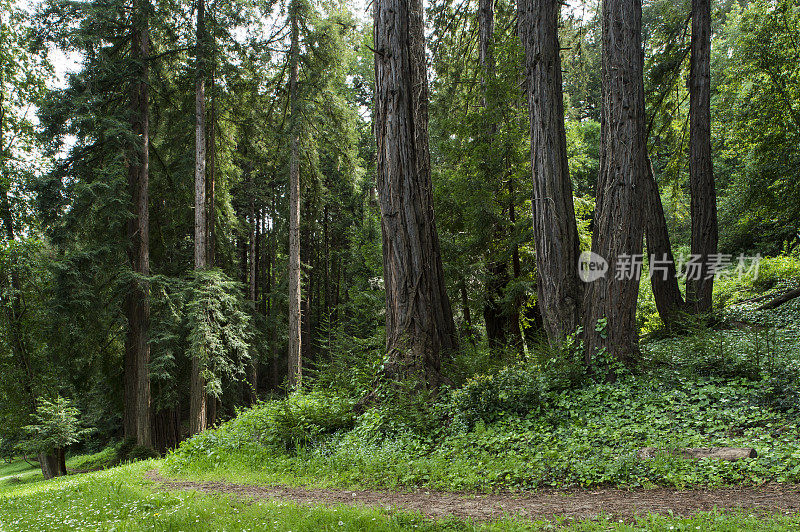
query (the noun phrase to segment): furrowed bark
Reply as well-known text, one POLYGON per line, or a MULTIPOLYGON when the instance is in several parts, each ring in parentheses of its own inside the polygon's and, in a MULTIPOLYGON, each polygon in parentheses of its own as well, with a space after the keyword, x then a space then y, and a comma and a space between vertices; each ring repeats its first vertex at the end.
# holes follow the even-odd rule
POLYGON ((300 187, 299 146, 298 93, 299 44, 299 31, 297 7, 293 1, 290 8, 291 41, 290 62, 290 89, 291 109, 290 126, 291 130, 289 224, 289 292, 288 381, 290 390, 298 388, 302 383, 301 332, 301 273, 300 250, 300 187))
POLYGON ((553 343, 558 343, 578 327, 584 288, 578 274, 579 244, 567 156, 558 25, 560 5, 556 0, 518 0, 520 37, 525 49, 527 86, 531 133, 531 152, 533 176, 533 215, 537 265, 537 284, 539 304, 548 338, 553 343))
POLYGON ((690 96, 690 182, 692 227, 691 244, 691 253, 699 258, 703 265, 702 272, 699 279, 687 278, 687 300, 697 313, 711 311, 713 284, 713 272, 709 273, 708 265, 710 256, 717 253, 718 235, 716 195, 711 152, 710 119, 710 61, 711 39, 711 0, 692 0, 692 30, 689 89, 690 96))
MULTIPOLYGON (((197 65, 195 103, 195 237, 194 247, 195 270, 199 271, 207 268, 207 256, 206 185, 206 142, 205 138, 206 122, 205 89, 205 67, 206 37, 204 0, 198 0, 196 48, 196 61, 197 65)), ((192 359, 190 390, 190 435, 204 431, 207 426, 207 409, 206 384, 202 376, 202 370, 200 358, 195 354, 192 359)))
POLYGON ((383 369, 384 378, 415 377, 430 388, 437 388, 444 380, 441 374, 441 357, 458 348, 450 301, 447 295, 433 208, 428 139, 428 87, 426 67, 423 12, 421 0, 377 0, 374 9, 375 74, 376 80, 374 125, 377 143, 377 180, 381 217, 386 308, 387 361, 383 369))
POLYGON ((645 232, 647 248, 650 259, 650 279, 656 305, 660 317, 667 328, 673 328, 687 309, 678 284, 677 273, 668 230, 658 187, 651 166, 648 162, 648 177, 644 187, 646 198, 646 225, 645 232))
POLYGON ((149 337, 150 304, 148 282, 140 278, 150 275, 149 258, 149 68, 150 43, 148 18, 149 4, 141 0, 134 2, 131 48, 136 73, 131 85, 129 108, 131 129, 136 138, 136 143, 131 147, 128 162, 128 185, 131 198, 131 216, 128 222, 128 254, 131 270, 139 277, 132 279, 125 303, 128 325, 125 348, 125 418, 124 428, 126 437, 135 437, 138 445, 152 447, 150 400, 149 360, 150 356, 149 337))
POLYGON ((642 252, 643 231, 642 202, 645 198, 643 191, 648 178, 641 28, 642 10, 640 0, 606 0, 603 5, 602 70, 603 104, 601 132, 600 172, 598 180, 592 251, 607 260, 609 269, 605 276, 589 284, 584 301, 583 321, 586 363, 591 366, 595 357, 603 350, 621 362, 632 365, 638 358, 638 331, 635 320, 639 278, 635 271, 618 279, 616 268, 630 257, 640 256, 642 252), (608 320, 603 327, 600 319, 608 320))

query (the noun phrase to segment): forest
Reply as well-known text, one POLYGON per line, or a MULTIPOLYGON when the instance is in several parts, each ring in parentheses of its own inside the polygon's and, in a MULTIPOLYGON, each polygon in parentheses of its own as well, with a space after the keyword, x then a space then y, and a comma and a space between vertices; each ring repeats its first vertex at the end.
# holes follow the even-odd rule
POLYGON ((0 0, 0 530, 759 530, 800 529, 800 74, 800 6, 793 0, 175 0, 0 0))

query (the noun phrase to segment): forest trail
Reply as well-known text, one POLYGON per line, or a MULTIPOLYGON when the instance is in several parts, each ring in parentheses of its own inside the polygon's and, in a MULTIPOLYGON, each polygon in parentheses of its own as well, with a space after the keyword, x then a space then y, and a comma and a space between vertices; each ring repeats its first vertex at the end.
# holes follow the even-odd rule
POLYGON ((192 490, 210 494, 229 494, 249 500, 271 500, 307 504, 335 505, 340 504, 356 505, 418 512, 435 519, 454 517, 476 521, 492 521, 508 516, 536 519, 560 517, 579 519, 593 518, 603 513, 627 520, 635 516, 650 513, 672 513, 679 516, 687 516, 701 511, 741 509, 764 513, 800 511, 800 485, 771 484, 755 488, 735 488, 696 490, 679 490, 662 488, 630 491, 615 489, 569 490, 541 490, 536 492, 497 494, 464 494, 429 491, 399 492, 371 490, 316 489, 284 486, 258 486, 209 481, 191 481, 167 479, 156 470, 149 470, 145 476, 167 490, 192 490))

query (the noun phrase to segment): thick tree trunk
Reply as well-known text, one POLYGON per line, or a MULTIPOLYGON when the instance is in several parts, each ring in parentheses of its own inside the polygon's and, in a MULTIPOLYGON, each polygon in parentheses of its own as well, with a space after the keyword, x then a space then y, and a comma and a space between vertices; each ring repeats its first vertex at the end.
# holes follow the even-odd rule
POLYGON ((62 448, 57 448, 50 453, 39 453, 38 458, 43 476, 45 480, 67 475, 67 471, 65 463, 65 450, 62 448))
POLYGON ((179 442, 181 437, 180 430, 180 409, 178 405, 158 412, 154 415, 153 426, 153 440, 154 448, 161 453, 165 453, 167 450, 175 448, 179 442))
POLYGON ((702 261, 703 267, 699 279, 687 278, 687 300, 697 313, 711 311, 713 284, 713 272, 709 273, 708 265, 710 257, 717 253, 718 237, 716 194, 711 153, 710 116, 711 0, 692 0, 692 31, 689 90, 690 94, 690 179, 692 230, 691 241, 691 253, 702 261))
POLYGON ((598 180, 592 251, 607 261, 610 268, 605 276, 589 283, 584 303, 584 325, 586 363, 591 365, 594 358, 603 350, 623 363, 634 363, 638 357, 638 332, 635 319, 639 280, 635 266, 618 272, 617 267, 635 263, 642 253, 643 229, 642 202, 645 198, 642 191, 648 178, 641 28, 642 9, 640 0, 606 0, 603 4, 602 72, 603 104, 601 132, 600 172, 598 180), (600 319, 607 320, 604 326, 600 319))
POLYGON ((447 295, 433 208, 428 139, 428 92, 422 0, 377 0, 374 9, 375 74, 376 82, 374 125, 377 143, 377 181, 381 210, 384 274, 387 303, 386 326, 388 359, 384 367, 384 376, 390 378, 410 376, 424 380, 429 387, 435 388, 444 381, 440 371, 442 357, 458 348, 450 301, 447 295))
MULTIPOLYGON (((128 163, 128 184, 131 197, 131 217, 128 222, 128 253, 131 270, 138 276, 149 276, 149 81, 148 57, 150 53, 149 27, 147 17, 149 7, 143 0, 136 0, 133 11, 132 56, 137 75, 131 85, 129 102, 132 132, 136 135, 137 141, 130 151, 128 163)), ((150 314, 149 284, 141 278, 133 278, 125 305, 128 323, 125 350, 125 393, 124 426, 126 437, 135 437, 138 445, 148 447, 152 446, 151 429, 149 361, 150 353, 148 330, 150 314)))
MULTIPOLYGON (((195 231, 194 254, 195 270, 199 271, 207 268, 207 230, 206 211, 207 207, 206 196, 206 142, 205 138, 206 124, 205 91, 206 34, 204 0, 198 0, 196 47, 196 61, 197 65, 195 103, 195 231)), ((195 355, 192 360, 190 391, 190 435, 205 431, 207 424, 206 386, 202 375, 201 360, 195 355)))
POLYGON ((662 320, 667 328, 672 328, 680 319, 685 310, 685 303, 678 284, 677 273, 668 230, 661 199, 651 165, 648 162, 648 176, 644 188, 646 211, 646 225, 645 230, 647 249, 650 259, 649 263, 651 284, 657 309, 662 320))
POLYGON ((583 287, 578 274, 579 245, 567 156, 558 25, 560 3, 555 0, 519 0, 519 32, 526 54, 526 71, 531 132, 531 147, 533 178, 533 215, 537 265, 537 283, 539 303, 549 341, 556 343, 578 327, 583 294, 583 287))
POLYGON ((301 337, 301 275, 300 252, 300 182, 299 153, 298 83, 299 55, 299 32, 297 8, 296 2, 291 2, 290 9, 291 41, 290 64, 291 133, 289 220, 289 294, 288 379, 290 391, 301 386, 302 376, 301 337))

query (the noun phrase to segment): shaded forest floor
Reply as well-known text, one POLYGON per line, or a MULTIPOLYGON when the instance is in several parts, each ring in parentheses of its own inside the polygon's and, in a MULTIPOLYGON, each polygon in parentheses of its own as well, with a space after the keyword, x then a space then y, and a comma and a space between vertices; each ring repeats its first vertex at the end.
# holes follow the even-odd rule
POLYGON ((544 490, 522 494, 465 494, 428 491, 424 490, 408 491, 317 489, 283 486, 261 486, 209 481, 195 481, 164 478, 158 470, 152 469, 145 476, 167 490, 191 490, 209 494, 225 494, 252 501, 265 500, 327 506, 346 505, 373 507, 379 509, 413 511, 435 520, 453 517, 477 522, 494 521, 505 517, 539 519, 595 519, 604 514, 630 522, 636 517, 655 513, 685 516, 717 510, 744 510, 760 514, 775 513, 796 513, 800 508, 800 485, 770 484, 755 488, 736 488, 689 490, 679 490, 660 488, 648 490, 595 489, 591 490, 544 490))

